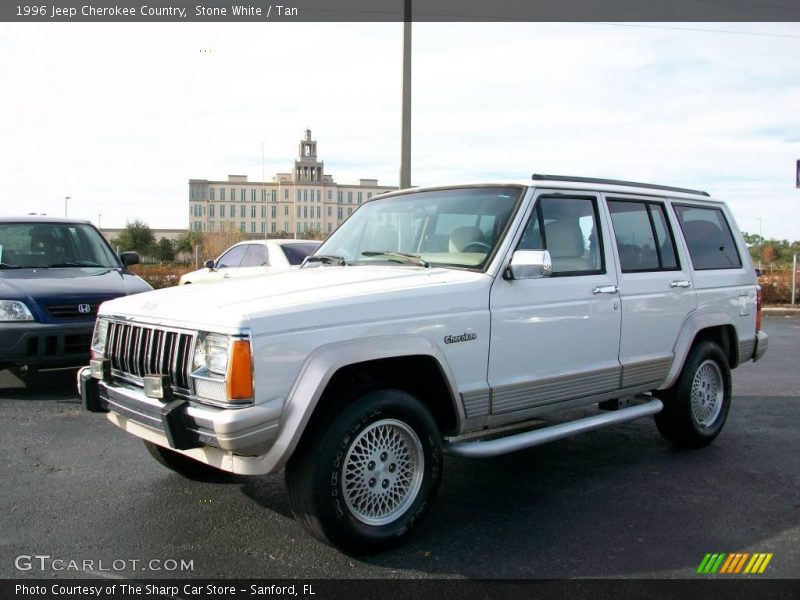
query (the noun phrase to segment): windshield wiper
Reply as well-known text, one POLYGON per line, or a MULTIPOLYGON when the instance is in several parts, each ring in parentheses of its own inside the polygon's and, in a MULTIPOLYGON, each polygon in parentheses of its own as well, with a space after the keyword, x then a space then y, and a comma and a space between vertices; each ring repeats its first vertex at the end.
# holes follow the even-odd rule
POLYGON ((26 268, 26 267, 14 265, 10 265, 5 263, 0 262, 0 269, 19 269, 26 268))
POLYGON ((77 262, 69 262, 57 263, 48 265, 49 268, 56 268, 79 267, 98 267, 103 266, 97 263, 90 261, 79 261, 77 262))
POLYGON ((325 264, 330 264, 340 266, 346 266, 347 264, 346 260, 342 256, 321 254, 322 255, 315 255, 309 256, 305 259, 305 263, 318 262, 325 264))
POLYGON ((365 251, 360 254, 369 257, 384 256, 390 259, 394 259, 399 262, 409 263, 427 268, 431 265, 418 255, 409 253, 390 251, 365 251))

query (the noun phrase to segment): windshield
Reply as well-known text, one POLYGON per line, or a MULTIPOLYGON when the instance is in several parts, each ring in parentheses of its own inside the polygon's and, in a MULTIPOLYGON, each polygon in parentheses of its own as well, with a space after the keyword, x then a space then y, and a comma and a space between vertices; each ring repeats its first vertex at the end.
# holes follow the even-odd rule
POLYGON ((96 229, 89 224, 75 223, 38 223, 0 223, 0 268, 49 268, 72 267, 105 267, 116 268, 121 265, 111 249, 96 229))
MULTIPOLYGON (((317 256, 340 258, 350 264, 367 264, 378 263, 444 266, 474 269, 484 269, 507 225, 521 194, 521 188, 475 187, 469 188, 411 193, 371 201, 361 206, 316 252, 317 256)), ((338 264, 330 261, 317 261, 322 264, 338 264)))

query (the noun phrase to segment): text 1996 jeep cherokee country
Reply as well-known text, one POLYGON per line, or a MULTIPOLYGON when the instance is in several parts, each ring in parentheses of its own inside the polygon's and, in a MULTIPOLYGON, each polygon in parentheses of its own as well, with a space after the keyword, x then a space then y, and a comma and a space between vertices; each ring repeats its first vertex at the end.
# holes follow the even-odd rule
POLYGON ((760 293, 747 249, 727 207, 704 192, 618 181, 535 175, 530 182, 416 189, 382 195, 361 206, 298 271, 213 286, 182 286, 110 301, 101 306, 92 344, 93 361, 78 376, 86 409, 107 414, 112 423, 141 438, 156 460, 181 474, 197 478, 227 472, 256 475, 284 469, 293 514, 318 537, 352 552, 374 552, 400 541, 428 511, 442 476, 443 452, 476 457, 495 455, 651 414, 664 438, 680 446, 704 446, 720 433, 731 405, 731 368, 764 354, 768 338, 760 329, 760 293), (594 403, 605 411, 551 424, 560 411, 594 403))

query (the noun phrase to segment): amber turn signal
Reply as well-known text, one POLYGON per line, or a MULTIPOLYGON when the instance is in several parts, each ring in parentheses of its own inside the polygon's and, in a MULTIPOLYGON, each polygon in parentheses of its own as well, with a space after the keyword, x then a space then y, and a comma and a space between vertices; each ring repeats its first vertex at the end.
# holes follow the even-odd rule
POLYGON ((235 340, 232 344, 230 358, 229 356, 226 384, 227 397, 229 401, 246 400, 251 400, 253 397, 253 383, 252 360, 249 340, 235 340))

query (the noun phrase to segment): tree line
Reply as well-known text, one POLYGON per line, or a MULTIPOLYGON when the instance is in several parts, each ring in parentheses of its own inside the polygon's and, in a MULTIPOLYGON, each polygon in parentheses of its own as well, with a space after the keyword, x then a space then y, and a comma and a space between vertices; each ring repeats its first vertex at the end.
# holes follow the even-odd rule
POLYGON ((759 234, 751 234, 747 232, 742 233, 748 245, 750 253, 754 263, 774 269, 787 268, 791 268, 792 260, 794 255, 800 255, 800 241, 796 241, 769 239, 762 238, 759 234))
MULTIPOLYGON (((110 242, 121 251, 137 251, 140 256, 150 258, 162 262, 174 262, 183 255, 184 260, 193 257, 197 245, 202 248, 202 259, 215 258, 228 247, 235 243, 249 239, 263 239, 263 234, 251 234, 235 231, 213 232, 197 232, 188 230, 173 241, 163 236, 157 241, 153 232, 146 222, 137 219, 132 222, 128 222, 125 228, 110 242)), ((297 235, 301 239, 323 239, 327 236, 321 230, 309 230, 297 235)), ((270 238, 293 238, 294 235, 284 231, 268 234, 270 238)))
MULTIPOLYGON (((162 262, 174 262, 179 254, 192 255, 198 245, 202 248, 203 258, 214 258, 232 244, 248 239, 262 239, 263 235, 242 233, 237 231, 213 232, 204 232, 187 231, 173 241, 162 237, 157 241, 151 228, 144 222, 138 219, 129 223, 112 242, 122 251, 134 250, 144 257, 152 258, 162 262)), ((800 254, 800 241, 766 239, 757 234, 742 232, 754 263, 774 269, 787 268, 791 265, 793 255, 800 254)), ((327 235, 318 230, 310 230, 298 235, 302 239, 324 239, 327 235)), ((272 238, 292 238, 294 235, 284 231, 268 234, 272 238)))

